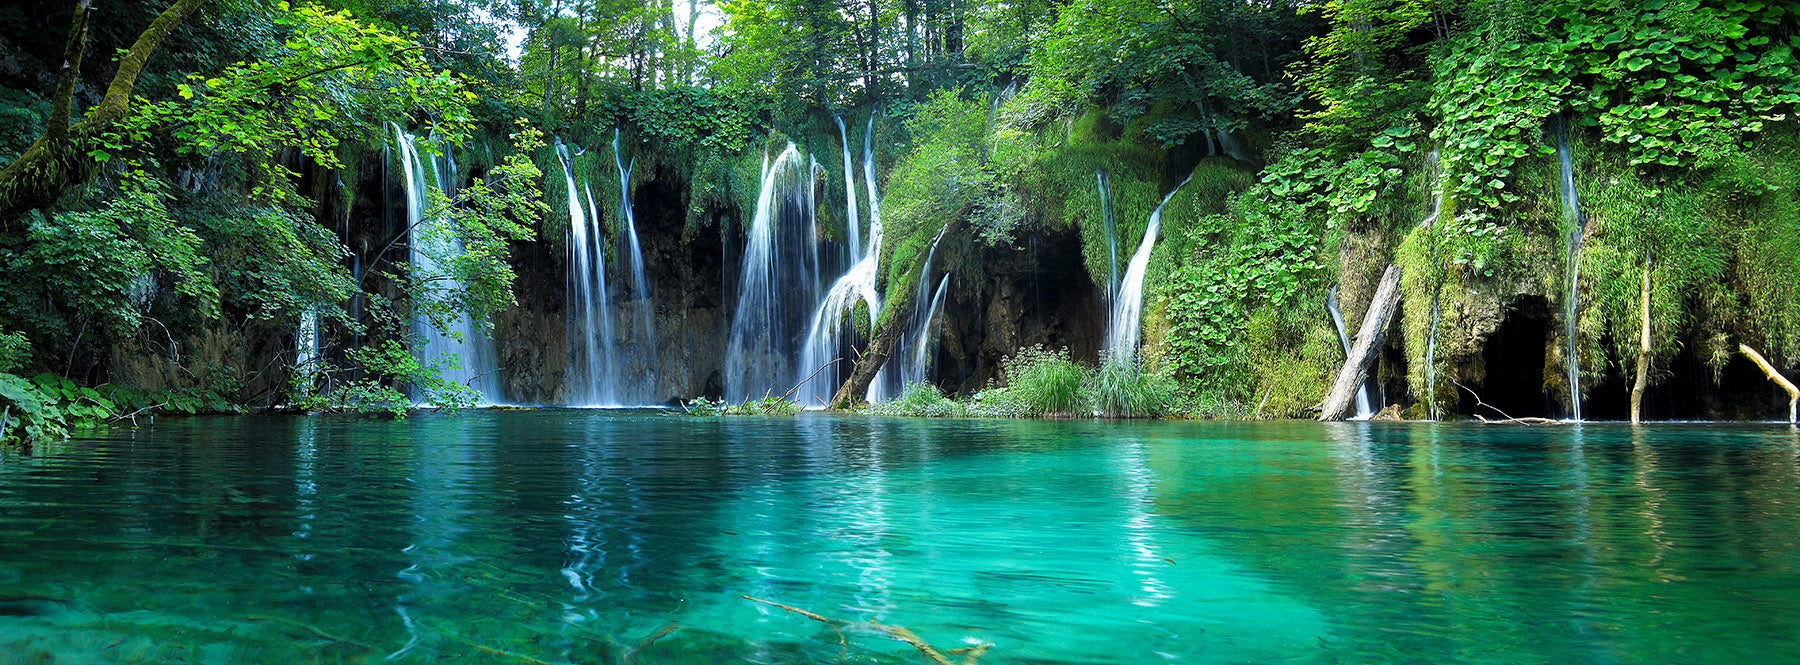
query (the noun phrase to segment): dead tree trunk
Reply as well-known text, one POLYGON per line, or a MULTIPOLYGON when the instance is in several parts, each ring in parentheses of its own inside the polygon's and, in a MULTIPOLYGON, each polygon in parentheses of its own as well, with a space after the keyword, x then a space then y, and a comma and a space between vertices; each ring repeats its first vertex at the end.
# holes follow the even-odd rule
POLYGON ((1764 372, 1770 380, 1774 381, 1785 391, 1789 394, 1789 422, 1791 426, 1797 424, 1797 407, 1800 407, 1800 388, 1780 374, 1778 370, 1753 348, 1745 344, 1740 344, 1740 351, 1744 354, 1764 372))
POLYGON ((1651 350, 1650 309, 1650 257, 1647 252, 1644 264, 1640 304, 1641 316, 1641 329, 1639 354, 1637 362, 1635 379, 1630 398, 1630 422, 1635 425, 1641 423, 1641 404, 1643 393, 1647 385, 1647 371, 1651 350))
POLYGON ((1369 368, 1385 337, 1386 331, 1399 305, 1401 268, 1391 264, 1385 271, 1367 310, 1353 347, 1321 407, 1319 421, 1336 421, 1343 420, 1360 386, 1366 381, 1369 368))

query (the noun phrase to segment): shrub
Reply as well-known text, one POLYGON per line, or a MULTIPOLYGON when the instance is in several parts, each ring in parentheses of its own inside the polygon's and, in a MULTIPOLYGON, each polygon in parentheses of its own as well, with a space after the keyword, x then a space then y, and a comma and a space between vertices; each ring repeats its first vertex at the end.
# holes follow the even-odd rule
POLYGON ((936 386, 927 382, 919 382, 907 385, 898 398, 879 404, 871 405, 863 409, 863 413, 871 415, 914 417, 951 417, 959 415, 961 410, 956 402, 945 397, 936 386))
POLYGON ((799 413, 805 409, 799 404, 790 400, 772 396, 748 401, 733 406, 721 400, 714 400, 703 397, 698 397, 684 404, 683 408, 688 415, 699 416, 791 416, 799 413))

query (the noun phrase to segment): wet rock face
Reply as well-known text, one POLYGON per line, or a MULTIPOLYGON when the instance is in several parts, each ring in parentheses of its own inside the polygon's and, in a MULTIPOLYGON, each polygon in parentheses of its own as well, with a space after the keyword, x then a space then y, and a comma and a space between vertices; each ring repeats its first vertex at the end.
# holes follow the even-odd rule
MULTIPOLYGON (((723 242, 716 228, 704 228, 686 235, 685 185, 660 170, 633 191, 634 214, 645 265, 657 343, 654 367, 645 359, 634 360, 623 371, 628 378, 643 380, 650 388, 652 403, 665 404, 702 395, 719 396, 727 322, 722 301, 723 242)), ((570 366, 572 334, 567 325, 568 283, 567 224, 546 223, 537 242, 514 245, 518 303, 497 319, 495 335, 506 397, 516 402, 534 404, 566 404, 575 392, 570 366)), ((612 310, 614 329, 623 335, 631 334, 644 300, 618 298, 612 310)), ((617 259, 608 261, 609 280, 622 285, 628 279, 619 268, 625 262, 617 259)), ((620 338, 622 345, 634 346, 642 340, 620 338)))
POLYGON ((639 235, 655 305, 654 320, 658 337, 658 366, 653 398, 660 403, 706 395, 716 397, 723 394, 722 372, 729 321, 724 302, 724 241, 717 227, 708 227, 686 234, 685 185, 677 182, 671 174, 659 170, 653 179, 640 185, 634 196, 639 235))
POLYGON ((1000 361, 1023 347, 1041 344, 1048 348, 1068 348, 1072 358, 1089 363, 1095 362, 1104 337, 1107 314, 1102 303, 1102 293, 1084 271, 1078 232, 1072 228, 1042 231, 1034 238, 1022 239, 1017 247, 980 248, 980 270, 956 268, 943 310, 942 334, 934 374, 940 388, 953 393, 972 393, 986 387, 998 374, 1000 361), (962 281, 972 277, 980 282, 971 286, 962 281))

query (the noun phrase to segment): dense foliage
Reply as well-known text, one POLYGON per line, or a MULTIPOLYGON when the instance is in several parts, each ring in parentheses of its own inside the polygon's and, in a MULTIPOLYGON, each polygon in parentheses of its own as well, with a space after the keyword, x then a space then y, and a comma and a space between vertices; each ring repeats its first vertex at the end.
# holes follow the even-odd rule
MULTIPOLYGON (((1064 352, 1026 351, 996 369, 1001 381, 979 401, 1006 412, 1150 415, 1177 410, 1295 417, 1317 402, 1344 352, 1322 312, 1335 285, 1352 329, 1383 266, 1404 268, 1400 383, 1429 408, 1458 397, 1439 377, 1469 377, 1483 336, 1522 293, 1561 304, 1578 269, 1577 358, 1548 357, 1597 380, 1634 369, 1641 281, 1648 270, 1655 378, 1685 353, 1720 371, 1738 341, 1758 346, 1785 368, 1800 360, 1800 165, 1793 115, 1800 104, 1800 15, 1791 4, 1745 0, 1397 0, 1275 1, 749 0, 631 3, 602 0, 328 0, 286 3, 187 0, 94 13, 73 2, 30 0, 0 13, 0 281, 0 401, 33 418, 27 437, 124 409, 63 385, 209 395, 196 409, 267 403, 401 413, 418 400, 466 406, 472 397, 415 354, 417 320, 439 327, 461 315, 487 325, 511 305, 521 245, 566 234, 547 134, 598 145, 619 129, 627 152, 657 163, 638 172, 679 178, 685 235, 732 232, 755 204, 757 165, 768 147, 790 138, 820 158, 823 182, 839 181, 837 119, 872 118, 887 228, 881 283, 890 312, 862 336, 877 339, 906 324, 928 249, 944 238, 955 270, 977 284, 985 262, 1061 233, 1080 237, 1082 271, 1109 297, 1152 209, 1175 188, 1149 268, 1142 364, 1084 363, 1064 352), (482 175, 434 197, 416 230, 447 248, 434 273, 414 269, 395 241, 354 239, 345 217, 374 154, 392 147, 399 129, 414 130, 482 175), (291 333, 310 315, 358 347, 309 364, 254 342, 291 333), (1572 215, 1559 205, 1558 145, 1570 159, 1582 210, 1572 215)), ((949 397, 912 387, 898 402, 935 414, 949 397)), ((821 207, 821 229, 841 224, 842 200, 821 207)))

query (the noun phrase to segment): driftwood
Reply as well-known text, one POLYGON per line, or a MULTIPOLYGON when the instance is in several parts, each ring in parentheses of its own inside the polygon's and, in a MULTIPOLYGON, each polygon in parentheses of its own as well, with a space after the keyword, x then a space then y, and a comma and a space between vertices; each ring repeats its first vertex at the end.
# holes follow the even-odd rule
POLYGON ((1353 403, 1357 392, 1367 379, 1369 368, 1384 338, 1388 327, 1399 305, 1400 293, 1401 267, 1391 264, 1385 271, 1367 310, 1351 351, 1320 408, 1319 421, 1342 421, 1353 403))
POLYGON ((1563 424, 1562 421, 1546 418, 1537 417, 1509 418, 1498 420, 1492 420, 1478 414, 1474 416, 1481 422, 1485 424, 1519 424, 1528 426, 1535 425, 1552 425, 1563 424))
POLYGON ((848 627, 869 629, 895 640, 907 643, 916 649, 929 661, 935 665, 976 665, 979 658, 987 652, 989 645, 981 645, 941 651, 927 643, 907 628, 882 624, 874 621, 854 622, 830 618, 795 607, 741 594, 743 599, 785 610, 828 625, 836 632, 841 647, 847 644, 842 628, 848 627), (950 659, 951 654, 964 656, 960 662, 950 659))
POLYGON ((1646 252, 1643 270, 1640 305, 1641 313, 1641 339, 1634 384, 1630 396, 1630 422, 1635 425, 1641 423, 1641 405, 1643 393, 1647 385, 1648 365, 1651 349, 1650 310, 1650 276, 1651 260, 1650 255, 1646 252))
POLYGON ((1739 350, 1744 354, 1762 370, 1768 378, 1778 384, 1789 396, 1789 425, 1797 425, 1797 409, 1800 405, 1800 388, 1780 374, 1778 370, 1757 351, 1746 344, 1740 344, 1739 350))
POLYGON ((836 358, 822 365, 806 378, 796 384, 781 396, 781 399, 785 401, 797 391, 801 387, 810 381, 825 369, 834 365, 840 362, 843 358, 836 358))
POLYGON ((1528 426, 1535 425, 1550 425, 1563 424, 1562 421, 1547 418, 1535 417, 1514 417, 1500 409, 1482 400, 1478 393, 1461 383, 1452 379, 1453 383, 1469 393, 1476 401, 1477 406, 1490 409, 1501 415, 1502 419, 1495 420, 1487 418, 1479 414, 1473 414, 1476 419, 1485 424, 1519 424, 1528 426))

